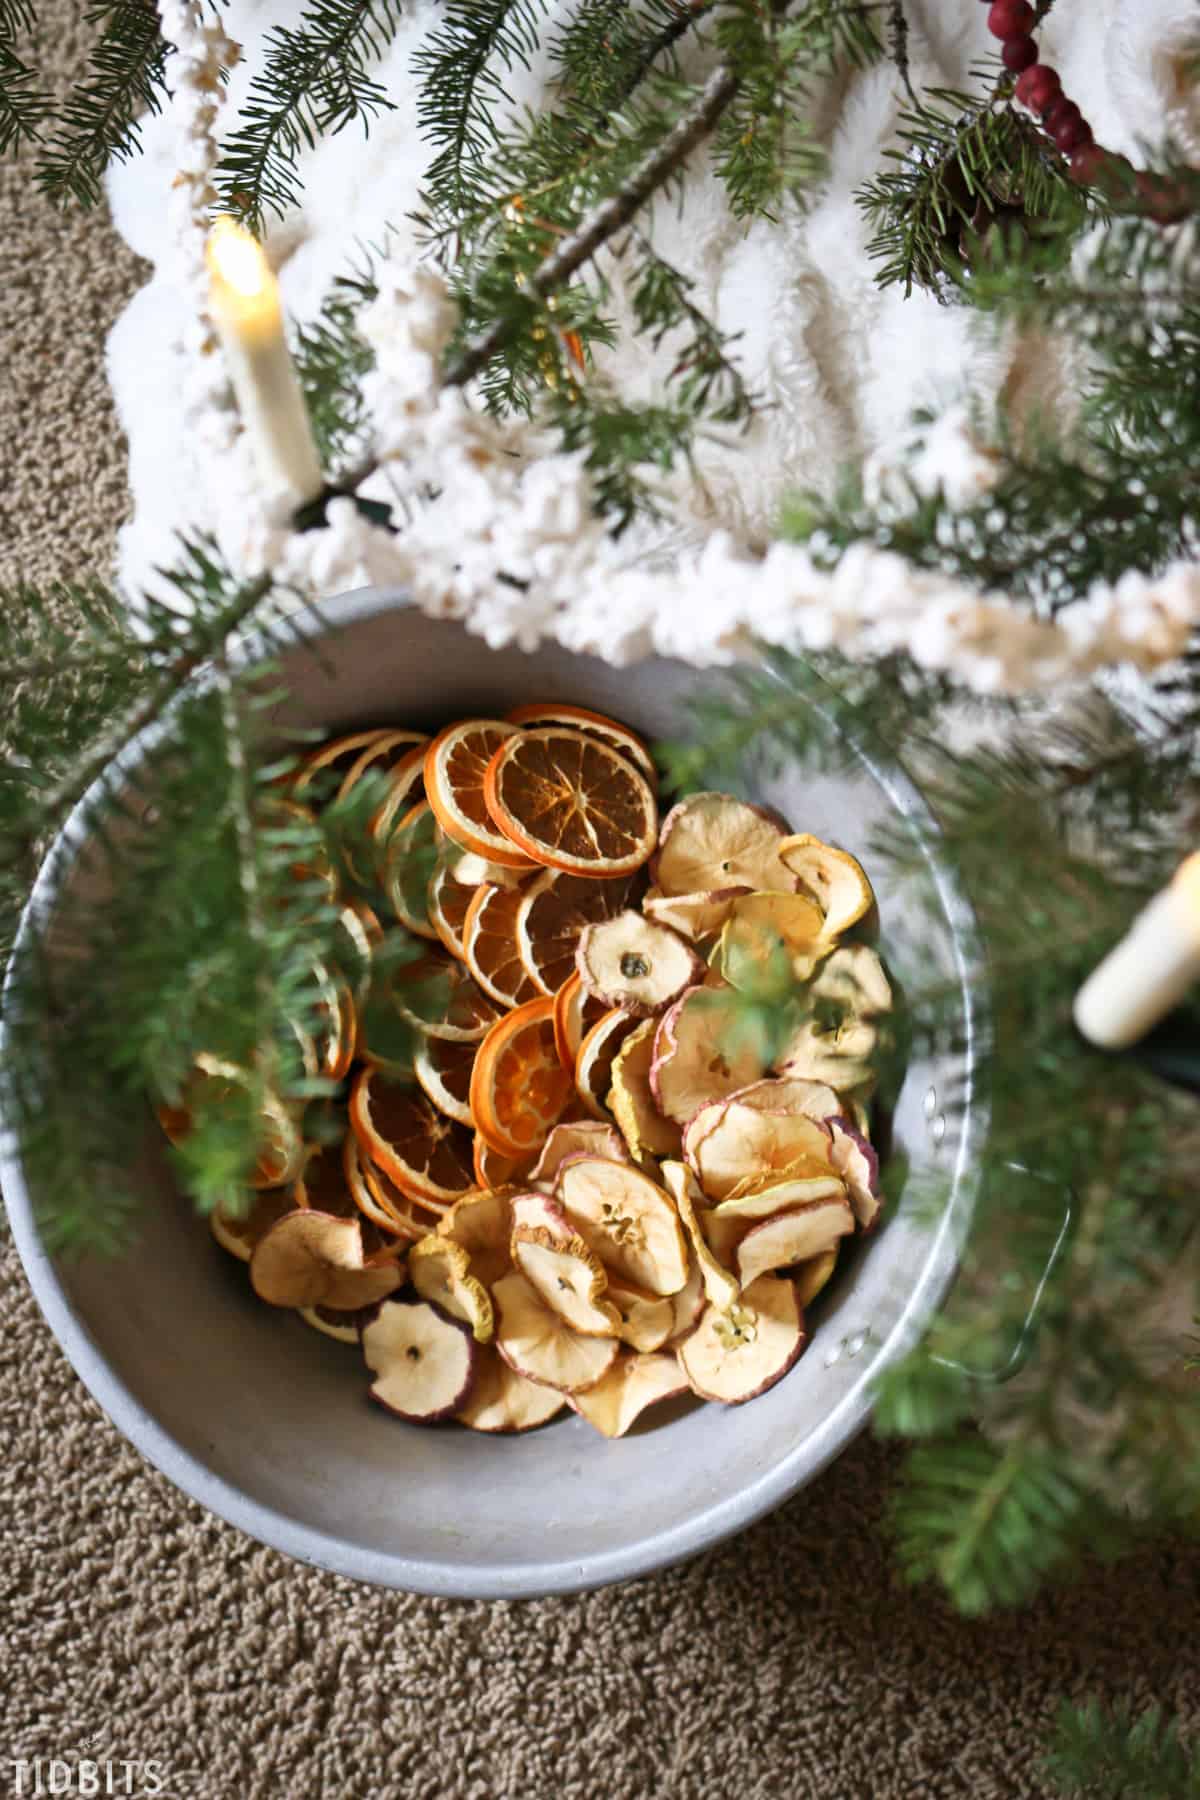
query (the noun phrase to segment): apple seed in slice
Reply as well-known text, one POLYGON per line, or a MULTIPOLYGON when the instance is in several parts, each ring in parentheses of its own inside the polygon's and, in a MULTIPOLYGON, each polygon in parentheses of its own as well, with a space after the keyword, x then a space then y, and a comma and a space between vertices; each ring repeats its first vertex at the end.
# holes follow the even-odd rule
POLYGON ((605 1298, 608 1280, 602 1264, 581 1237, 568 1229, 565 1234, 550 1227, 517 1224, 513 1228, 511 1251, 513 1262, 543 1299, 574 1330, 586 1336, 615 1337, 619 1332, 621 1317, 615 1306, 605 1298))
POLYGON ((580 935, 576 950, 576 968, 584 988, 596 1000, 642 1017, 661 1012, 699 979, 704 967, 693 949, 673 931, 644 917, 637 910, 627 909, 612 918, 587 925, 580 935))
POLYGON ((583 1156, 564 1163, 557 1178, 557 1196, 573 1224, 601 1261, 621 1279, 660 1295, 676 1293, 685 1283, 688 1270, 687 1247, 675 1208, 669 1196, 650 1179, 632 1167, 583 1156))
POLYGON ((427 1301, 412 1302, 388 1300, 361 1332, 364 1359, 376 1377, 369 1390, 372 1399, 410 1422, 432 1422, 455 1414, 467 1400, 477 1362, 478 1346, 468 1327, 427 1301))
POLYGON ((793 1281, 765 1274, 746 1290, 727 1312, 709 1306, 693 1334, 681 1345, 677 1356, 694 1392, 701 1398, 737 1405, 761 1395, 781 1379, 795 1363, 806 1343, 803 1319, 793 1281))

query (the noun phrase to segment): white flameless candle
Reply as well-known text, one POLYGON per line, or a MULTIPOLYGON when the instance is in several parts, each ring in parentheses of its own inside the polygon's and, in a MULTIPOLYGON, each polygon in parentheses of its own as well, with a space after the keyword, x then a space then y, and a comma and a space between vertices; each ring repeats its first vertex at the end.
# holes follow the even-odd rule
POLYGON ((221 339, 244 427, 249 435, 261 478, 268 487, 288 489, 298 505, 313 498, 322 490, 322 476, 296 370, 287 347, 277 281, 257 240, 231 217, 217 219, 207 240, 206 255, 210 278, 210 310, 221 339))
POLYGON ((1075 1021, 1084 1036, 1101 1047, 1120 1050, 1134 1044, 1180 1000, 1200 974, 1200 856, 1199 852, 1186 859, 1167 888, 1157 895, 1137 918, 1127 934, 1090 976, 1075 998, 1075 1021))

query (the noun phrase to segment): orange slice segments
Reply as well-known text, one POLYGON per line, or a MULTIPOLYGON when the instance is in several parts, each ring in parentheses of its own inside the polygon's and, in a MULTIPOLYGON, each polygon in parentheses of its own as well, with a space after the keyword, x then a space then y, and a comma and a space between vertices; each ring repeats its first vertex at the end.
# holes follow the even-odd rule
POLYGON ((575 729, 552 727, 521 732, 498 745, 487 767, 483 789, 488 811, 495 824, 517 848, 544 865, 584 876, 609 877, 629 874, 646 864, 656 845, 658 825, 656 798, 647 780, 625 755, 575 729))
POLYGON ((440 1114, 420 1088, 391 1080, 379 1070, 367 1067, 357 1076, 351 1092, 350 1121, 366 1166, 375 1163, 409 1199, 434 1208, 445 1208, 474 1186, 471 1134, 460 1124, 440 1114))
POLYGON ((469 1104, 470 1081, 477 1050, 475 1043, 441 1039, 421 1034, 414 1050, 413 1071, 422 1090, 441 1113, 473 1129, 474 1123, 469 1104))
POLYGON ((584 989, 579 974, 574 971, 563 983, 555 995, 553 1016, 556 1046, 564 1068, 574 1076, 579 1050, 586 1034, 603 1016, 607 1009, 584 989))
POLYGON ((471 1080, 470 1103, 477 1129, 489 1147, 503 1156, 519 1159, 538 1149, 572 1097, 572 1084, 559 1059, 554 1040, 552 999, 540 996, 514 1009, 493 1027, 479 1048, 471 1080))
POLYGON ((628 755, 652 784, 657 784, 658 776, 654 761, 644 741, 626 726, 608 716, 583 707, 564 703, 549 702, 525 704, 512 710, 507 716, 509 721, 526 729, 556 725, 565 725, 597 738, 628 755))
POLYGON ((504 866, 525 869, 531 862, 492 821, 484 796, 484 778, 492 757, 505 741, 520 735, 516 726, 501 720, 468 720, 449 725, 431 741, 424 755, 424 781, 428 799, 445 833, 463 848, 504 866))
POLYGON ((491 883, 484 883, 474 891, 464 922, 463 933, 464 955, 467 966, 482 989, 500 1004, 511 1007, 536 997, 540 989, 529 977, 519 952, 516 931, 517 916, 523 897, 520 889, 505 889, 491 883))
POLYGON ((427 892, 427 907, 428 915, 442 944, 459 961, 465 960, 463 933, 467 912, 476 890, 457 881, 448 865, 443 864, 436 869, 429 882, 427 892))
POLYGON ((554 996, 574 971, 576 951, 580 934, 587 925, 607 921, 633 902, 634 878, 606 881, 569 875, 548 869, 533 880, 524 891, 516 919, 517 946, 522 963, 538 991, 554 996))
POLYGON ((608 1120, 612 1118, 606 1102, 612 1083, 612 1065, 625 1039, 641 1022, 636 1016, 617 1008, 605 1013, 583 1038, 575 1064, 575 1089, 592 1117, 608 1120))

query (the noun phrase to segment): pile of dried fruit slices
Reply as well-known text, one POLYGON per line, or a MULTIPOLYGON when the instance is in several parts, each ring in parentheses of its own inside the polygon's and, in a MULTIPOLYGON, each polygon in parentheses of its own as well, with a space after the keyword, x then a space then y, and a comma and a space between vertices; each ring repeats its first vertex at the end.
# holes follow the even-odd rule
MULTIPOLYGON (((349 862, 360 894, 346 897, 341 920, 365 967, 359 988, 331 979, 324 1042, 312 1046, 312 1067, 340 1084, 338 1142, 305 1144, 303 1122, 281 1105, 268 1109, 256 1191, 243 1214, 217 1209, 211 1221, 219 1243, 247 1262, 256 1294, 363 1350, 376 1400, 409 1421, 457 1420, 483 1432, 526 1431, 570 1407, 608 1436, 622 1435, 649 1404, 685 1393, 736 1404, 771 1388, 806 1344, 804 1310, 831 1276, 842 1241, 875 1225, 881 1201, 865 1106, 879 1019, 891 1006, 890 986, 874 950, 843 937, 870 916, 874 895, 856 859, 729 794, 695 793, 658 820, 653 763, 643 743, 620 723, 571 705, 523 706, 504 720, 459 720, 432 737, 382 728, 332 740, 305 759, 287 804, 309 807, 320 780, 343 797, 369 770, 384 777, 383 799, 349 862), (781 954, 813 1003, 770 1067, 752 1038, 729 1033, 730 997, 781 954), (389 1001, 418 1031, 411 1070, 373 1053, 363 1013, 372 952, 387 926, 424 939, 422 954, 390 978, 389 1001), (414 997, 431 973, 441 996, 434 1018, 414 997)), ((236 1084, 238 1071, 199 1056, 196 1079, 236 1084)), ((162 1114, 170 1135, 187 1131, 186 1113, 162 1114)))

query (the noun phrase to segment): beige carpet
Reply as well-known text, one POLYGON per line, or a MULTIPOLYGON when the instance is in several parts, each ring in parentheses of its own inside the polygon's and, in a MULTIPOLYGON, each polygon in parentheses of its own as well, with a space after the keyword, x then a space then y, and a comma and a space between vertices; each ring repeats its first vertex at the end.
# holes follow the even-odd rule
MULTIPOLYGON (((77 1382, 40 1317, 7 1239, 0 1271, 0 1644, 0 1796, 18 1792, 10 1758, 89 1758, 166 1765, 172 1794, 271 1800, 633 1800, 668 1795, 684 1800, 951 1800, 1014 1800, 1048 1793, 1037 1772, 1046 1727, 1062 1695, 1160 1701, 1200 1728, 1200 1550, 1166 1547, 1045 1599, 1025 1614, 965 1625, 930 1592, 908 1592, 892 1578, 883 1513, 897 1458, 864 1438, 810 1491, 738 1540, 669 1575, 587 1597, 526 1604, 453 1604, 379 1593, 300 1567, 238 1535, 183 1498, 121 1441, 77 1382)), ((0 187, 0 389, 5 436, 0 493, 0 579, 103 571, 125 502, 122 454, 103 382, 103 335, 139 272, 101 217, 56 216, 30 193, 27 172, 5 168, 0 187)), ((65 69, 78 48, 70 0, 38 5, 43 37, 65 69)))

